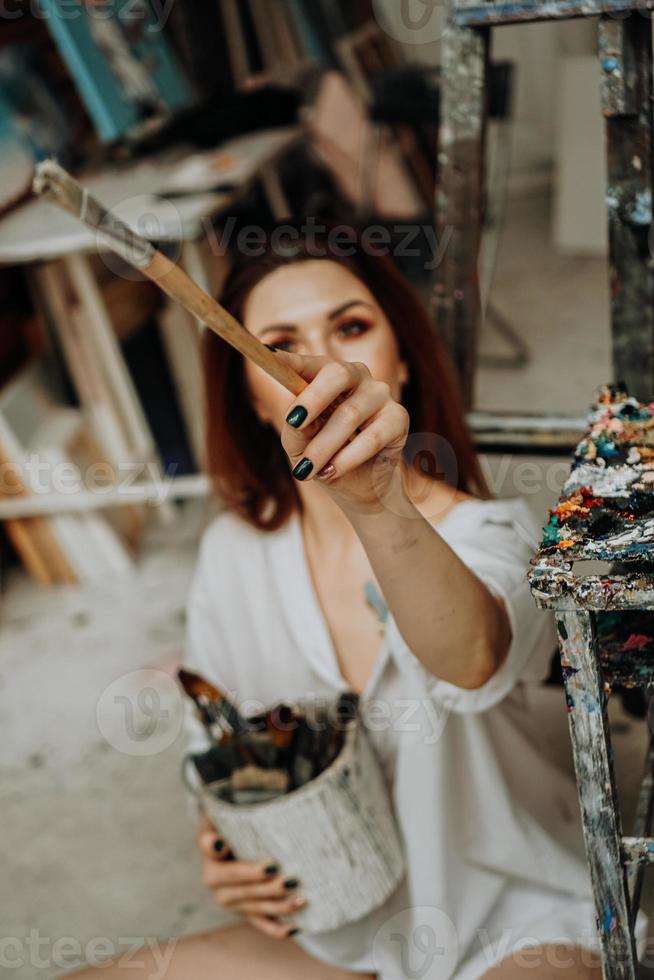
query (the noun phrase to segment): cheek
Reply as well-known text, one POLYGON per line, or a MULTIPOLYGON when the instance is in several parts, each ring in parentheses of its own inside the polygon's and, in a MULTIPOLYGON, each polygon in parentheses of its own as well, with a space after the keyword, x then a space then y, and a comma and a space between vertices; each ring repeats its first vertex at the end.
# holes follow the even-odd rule
POLYGON ((388 335, 383 338, 370 349, 367 357, 361 359, 365 361, 372 375, 376 380, 385 382, 390 386, 393 397, 398 401, 401 394, 401 375, 402 371, 399 351, 393 335, 389 331, 388 335))
POLYGON ((292 395, 282 386, 263 371, 249 362, 246 365, 246 382, 256 412, 264 421, 272 423, 277 431, 281 432, 282 425, 292 401, 292 395))

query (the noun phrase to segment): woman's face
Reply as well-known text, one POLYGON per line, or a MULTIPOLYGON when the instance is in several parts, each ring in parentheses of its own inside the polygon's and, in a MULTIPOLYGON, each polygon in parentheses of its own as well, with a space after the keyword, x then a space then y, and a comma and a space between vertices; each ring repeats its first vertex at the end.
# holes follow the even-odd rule
MULTIPOLYGON (((244 306, 243 319, 245 328, 264 343, 302 354, 321 355, 331 359, 364 362, 374 378, 388 384, 395 399, 400 401, 402 385, 409 379, 406 363, 401 360, 395 335, 387 318, 369 290, 353 273, 339 263, 328 260, 309 260, 278 268, 258 283, 251 292, 244 306)), ((292 397, 286 389, 253 363, 245 361, 246 378, 256 411, 261 420, 272 424, 280 432, 292 397)))

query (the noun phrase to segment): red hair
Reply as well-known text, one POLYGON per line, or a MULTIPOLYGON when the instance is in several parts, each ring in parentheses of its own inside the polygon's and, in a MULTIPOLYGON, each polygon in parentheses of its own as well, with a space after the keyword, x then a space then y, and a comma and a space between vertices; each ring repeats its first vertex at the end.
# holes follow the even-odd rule
MULTIPOLYGON (((490 495, 466 424, 457 380, 447 350, 417 296, 389 257, 367 252, 355 231, 350 229, 353 255, 345 255, 329 247, 328 238, 313 235, 311 247, 300 237, 286 251, 267 249, 261 257, 236 260, 224 286, 221 302, 242 323, 244 306, 252 289, 275 269, 293 263, 322 258, 342 264, 367 286, 386 316, 396 336, 401 357, 408 364, 409 380, 403 388, 402 403, 408 411, 413 432, 436 433, 452 447, 456 460, 458 489, 486 498, 490 495)), ((208 329, 203 336, 203 362, 206 414, 207 466, 216 490, 227 507, 260 530, 276 530, 302 503, 277 431, 260 421, 252 406, 245 380, 242 355, 208 329)))

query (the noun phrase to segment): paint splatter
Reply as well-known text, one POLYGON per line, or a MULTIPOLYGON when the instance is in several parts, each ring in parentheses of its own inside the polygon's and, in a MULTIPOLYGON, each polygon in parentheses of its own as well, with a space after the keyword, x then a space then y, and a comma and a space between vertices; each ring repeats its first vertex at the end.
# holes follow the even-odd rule
POLYGON ((654 558, 654 413, 652 405, 639 402, 620 388, 606 387, 601 389, 590 413, 588 430, 575 452, 574 462, 559 502, 550 512, 537 559, 563 551, 567 551, 566 560, 581 558, 615 559, 654 558))
MULTIPOLYGON (((529 579, 536 603, 543 608, 577 608, 594 610, 598 652, 605 686, 654 686, 654 611, 648 613, 647 608, 654 609, 654 403, 642 403, 631 397, 620 387, 603 387, 590 413, 587 432, 577 448, 571 470, 557 505, 550 510, 540 549, 531 564, 529 579), (574 563, 595 558, 610 563, 609 573, 589 574, 574 563)), ((568 709, 598 710, 598 706, 580 702, 578 694, 567 699, 568 709)), ((564 679, 571 680, 572 674, 563 662, 564 679)), ((565 627, 559 622, 559 635, 566 641, 565 627)))
POLYGON ((650 637, 639 634, 631 634, 625 642, 623 650, 641 649, 649 645, 652 641, 650 637))
POLYGON ((597 612, 596 623, 600 662, 604 672, 614 683, 627 687, 650 685, 654 682, 654 613, 646 610, 626 610, 619 613, 611 613, 597 612))

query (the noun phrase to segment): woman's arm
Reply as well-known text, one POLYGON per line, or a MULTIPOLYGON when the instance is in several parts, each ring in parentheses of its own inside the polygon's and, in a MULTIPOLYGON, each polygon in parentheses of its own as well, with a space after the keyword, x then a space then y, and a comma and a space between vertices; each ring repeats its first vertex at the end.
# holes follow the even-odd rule
POLYGON ((482 686, 501 665, 509 648, 511 633, 507 614, 501 599, 495 597, 455 553, 399 489, 400 506, 373 511, 343 507, 364 547, 390 610, 408 647, 434 676, 463 688, 474 689, 482 686))
POLYGON ((281 440, 299 480, 317 478, 350 520, 367 553, 389 607, 409 648, 436 677, 463 688, 476 689, 489 680, 505 659, 512 635, 505 607, 467 567, 411 503, 403 489, 399 465, 409 426, 408 412, 391 397, 389 386, 372 378, 365 364, 279 352, 310 383, 290 407, 281 440), (332 411, 326 420, 321 413, 332 411))

